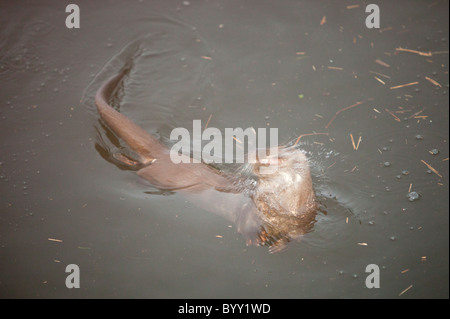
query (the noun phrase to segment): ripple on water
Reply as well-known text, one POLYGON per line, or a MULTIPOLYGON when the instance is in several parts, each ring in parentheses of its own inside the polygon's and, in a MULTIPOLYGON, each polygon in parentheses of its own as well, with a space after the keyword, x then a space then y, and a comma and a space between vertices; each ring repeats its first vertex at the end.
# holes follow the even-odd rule
MULTIPOLYGON (((98 118, 94 100, 95 94, 104 81, 121 71, 124 67, 130 70, 110 103, 114 106, 120 107, 120 111, 147 131, 163 138, 174 127, 186 127, 186 122, 195 119, 202 119, 209 114, 202 112, 200 116, 197 109, 188 107, 203 102, 197 99, 202 91, 208 83, 206 79, 208 73, 204 70, 210 62, 212 54, 207 44, 193 28, 179 21, 155 15, 147 20, 149 30, 156 30, 131 42, 109 60, 84 91, 82 100, 86 109, 94 118, 98 118)), ((108 129, 97 122, 97 143, 105 152, 113 163, 112 154, 117 146, 108 129)))
POLYGON ((326 250, 332 250, 340 248, 346 248, 351 245, 355 244, 360 225, 358 217, 354 214, 350 208, 333 197, 320 195, 317 198, 323 207, 322 212, 319 212, 316 218, 316 222, 312 232, 303 237, 302 244, 316 248, 320 248, 326 250))

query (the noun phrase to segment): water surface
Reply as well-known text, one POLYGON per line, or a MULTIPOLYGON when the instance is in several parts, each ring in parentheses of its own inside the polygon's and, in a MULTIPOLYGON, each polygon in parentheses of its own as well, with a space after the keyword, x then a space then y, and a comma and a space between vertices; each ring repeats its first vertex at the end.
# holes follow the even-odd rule
POLYGON ((366 29, 364 5, 346 1, 246 1, 241 3, 216 1, 76 1, 81 10, 81 29, 72 30, 65 28, 65 5, 50 1, 1 2, 0 73, 2 103, 0 113, 0 297, 62 298, 73 297, 218 298, 448 298, 448 1, 380 1, 381 29, 366 29), (105 159, 121 146, 111 142, 99 122, 92 99, 97 86, 123 63, 133 66, 120 94, 120 110, 155 135, 166 139, 172 127, 192 127, 192 119, 200 119, 211 127, 278 127, 280 144, 293 142, 302 134, 301 145, 311 159, 314 185, 327 214, 319 212, 314 230, 281 254, 269 254, 265 247, 249 247, 228 221, 196 207, 177 194, 167 196, 150 194, 155 190, 130 171, 124 170, 105 159), (65 285, 65 266, 74 263, 81 269, 81 288, 69 290, 65 285), (381 270, 381 288, 368 290, 365 285, 367 264, 378 264, 381 270), (406 195, 416 191, 421 197, 411 203, 406 195), (408 53, 397 48, 415 50, 408 53))

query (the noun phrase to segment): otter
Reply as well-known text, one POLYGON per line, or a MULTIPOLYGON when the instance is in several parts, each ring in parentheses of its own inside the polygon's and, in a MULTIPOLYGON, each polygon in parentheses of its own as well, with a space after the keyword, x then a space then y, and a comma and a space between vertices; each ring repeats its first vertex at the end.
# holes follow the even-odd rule
POLYGON ((139 165, 138 175, 148 181, 155 187, 163 191, 179 192, 195 204, 225 217, 236 224, 238 232, 244 236, 248 245, 259 245, 268 246, 270 252, 282 251, 291 240, 300 239, 302 235, 311 231, 314 225, 318 206, 316 200, 307 159, 303 152, 295 147, 279 147, 276 157, 270 155, 263 158, 256 156, 256 164, 245 164, 243 169, 247 174, 227 174, 205 163, 195 163, 189 160, 176 164, 171 161, 169 148, 160 141, 112 107, 108 102, 129 70, 123 69, 122 71, 105 82, 98 90, 95 97, 98 112, 104 124, 135 153, 137 158, 131 160, 125 156, 115 158, 127 165, 139 165), (273 174, 260 174, 260 168, 276 162, 278 169, 273 174))

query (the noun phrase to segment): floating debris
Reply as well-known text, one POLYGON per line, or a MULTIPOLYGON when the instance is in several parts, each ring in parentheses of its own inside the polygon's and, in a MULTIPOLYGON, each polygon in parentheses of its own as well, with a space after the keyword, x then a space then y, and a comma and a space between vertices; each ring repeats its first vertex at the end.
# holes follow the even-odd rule
POLYGON ((442 85, 433 79, 430 78, 426 76, 425 79, 432 83, 434 85, 438 87, 442 87, 442 85))
POLYGON ((407 49, 405 49, 400 47, 395 49, 397 51, 413 53, 418 54, 422 56, 432 56, 432 52, 423 52, 415 50, 407 49))
POLYGON ((48 238, 49 241, 60 242, 64 242, 62 240, 53 238, 48 238))
POLYGON ((340 113, 357 106, 362 104, 372 99, 366 99, 368 100, 360 101, 359 101, 354 104, 341 109, 336 112, 335 114, 325 127, 327 129, 331 124, 334 120, 340 113))
POLYGON ((417 81, 415 82, 413 82, 409 83, 396 86, 392 87, 390 87, 391 90, 401 88, 410 86, 415 85, 416 85, 420 82, 417 81))
POLYGON ((395 120, 399 122, 401 121, 400 118, 397 117, 393 112, 386 108, 385 107, 385 111, 389 113, 390 115, 394 117, 395 120))
POLYGON ((364 242, 360 242, 359 244, 358 242, 358 245, 363 246, 368 246, 368 244, 364 242))
POLYGON ((428 152, 432 155, 438 155, 439 154, 439 150, 437 149, 433 149, 428 152))
POLYGON ((400 296, 404 294, 406 292, 414 286, 412 285, 410 285, 410 286, 403 290, 399 295, 400 296))
POLYGON ((410 192, 409 192, 406 197, 408 198, 408 200, 412 202, 415 201, 419 200, 421 196, 420 194, 414 191, 410 192))
POLYGON ((376 59, 375 62, 380 65, 385 67, 388 68, 390 67, 390 65, 379 59, 376 59))
POLYGON ((442 178, 442 175, 439 174, 439 172, 426 162, 423 160, 420 161, 424 164, 437 175, 441 178, 442 178))

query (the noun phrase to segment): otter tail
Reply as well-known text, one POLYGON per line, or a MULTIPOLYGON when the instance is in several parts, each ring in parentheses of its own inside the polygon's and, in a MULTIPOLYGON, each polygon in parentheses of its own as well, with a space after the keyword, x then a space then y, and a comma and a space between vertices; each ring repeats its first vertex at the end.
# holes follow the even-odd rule
POLYGON ((168 149, 155 138, 125 116, 114 109, 108 102, 127 72, 126 68, 118 74, 106 81, 97 92, 95 98, 97 109, 102 119, 112 131, 128 145, 133 151, 139 155, 139 161, 143 164, 148 164, 158 158, 158 154, 161 154, 168 149))

